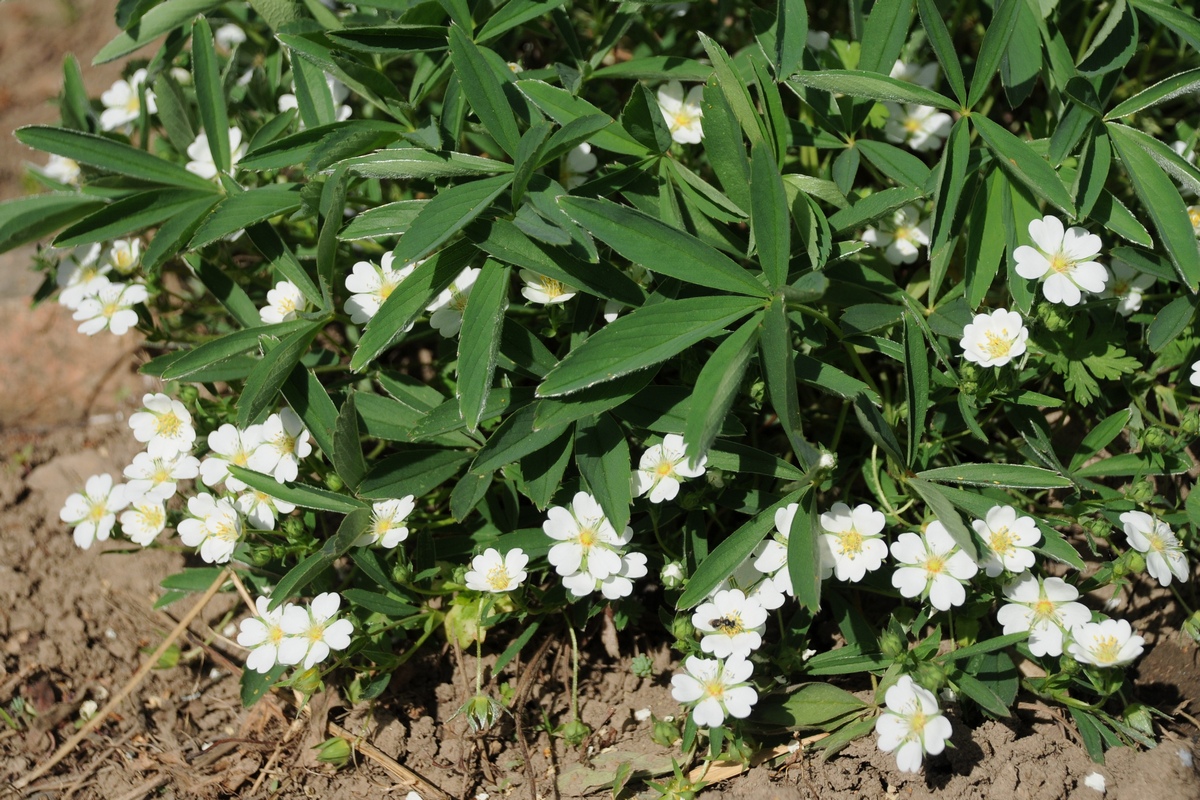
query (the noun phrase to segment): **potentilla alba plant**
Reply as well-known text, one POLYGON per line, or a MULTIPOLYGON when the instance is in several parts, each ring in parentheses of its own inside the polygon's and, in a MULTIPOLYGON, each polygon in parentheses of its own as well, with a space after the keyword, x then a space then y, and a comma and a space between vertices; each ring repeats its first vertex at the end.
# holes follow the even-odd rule
POLYGON ((288 637, 282 625, 284 616, 295 605, 287 603, 273 610, 269 610, 270 598, 260 596, 255 599, 256 615, 247 617, 240 622, 237 643, 251 651, 245 662, 247 668, 262 674, 269 673, 279 661, 280 648, 288 637))
POLYGON ((129 424, 137 441, 145 444, 147 454, 153 459, 173 459, 181 454, 190 452, 196 437, 191 415, 182 403, 161 392, 143 395, 143 409, 129 416, 129 424))
POLYGON ((692 624, 703 634, 700 643, 703 651, 722 659, 737 656, 745 658, 762 645, 762 635, 768 615, 767 609, 755 600, 746 596, 742 591, 734 589, 716 592, 711 601, 701 604, 692 615, 692 624))
POLYGON ((886 124, 885 133, 888 140, 908 147, 918 152, 929 152, 941 149, 953 123, 953 119, 947 114, 929 106, 914 104, 889 103, 885 103, 890 115, 886 124))
POLYGON ((467 588, 480 592, 503 593, 516 590, 529 576, 525 569, 529 562, 528 556, 519 548, 515 548, 502 555, 494 548, 487 548, 484 553, 474 557, 471 563, 473 567, 464 575, 467 588))
POLYGON ((929 246, 931 231, 929 218, 922 220, 920 211, 916 206, 908 205, 898 210, 892 215, 888 226, 879 228, 869 227, 862 233, 862 240, 873 247, 882 248, 887 261, 894 265, 915 263, 920 253, 920 248, 929 246))
POLYGON ((154 459, 147 451, 136 455, 131 464, 124 469, 127 491, 131 499, 144 497, 164 501, 174 497, 178 490, 179 482, 196 478, 200 474, 201 466, 199 460, 189 454, 182 452, 154 459))
MULTIPOLYGON (((412 274, 418 264, 411 264, 395 269, 393 252, 384 253, 379 265, 366 261, 356 262, 345 280, 346 289, 353 293, 344 303, 344 311, 351 316, 351 321, 360 324, 368 322, 378 311, 382 304, 400 284, 405 278, 412 274)), ((405 330, 411 330, 412 322, 405 330)))
POLYGON ((143 96, 145 112, 153 115, 157 110, 155 95, 145 85, 148 73, 146 69, 137 69, 128 80, 120 79, 113 83, 111 87, 100 96, 104 109, 100 116, 100 127, 106 131, 130 131, 143 112, 143 96))
POLYGON ((295 480, 299 473, 299 463, 313 452, 309 432, 300 418, 291 408, 285 407, 279 413, 270 415, 261 427, 261 441, 250 455, 247 464, 251 470, 273 475, 277 482, 282 483, 295 480))
POLYGON ((207 441, 210 452, 199 464, 199 473, 202 481, 206 486, 213 487, 223 482, 226 489, 232 492, 242 492, 248 487, 240 480, 231 476, 228 469, 230 464, 240 467, 248 467, 252 455, 263 442, 263 429, 261 425, 251 425, 242 430, 230 423, 226 423, 208 434, 207 441))
POLYGON ((693 86, 685 96, 683 87, 680 81, 672 80, 657 89, 657 99, 659 108, 672 138, 676 142, 682 144, 697 144, 704 138, 704 132, 702 124, 703 110, 701 103, 703 94, 703 86, 693 86))
POLYGON ((134 307, 148 300, 148 293, 145 287, 139 284, 126 284, 109 282, 97 287, 95 294, 86 295, 79 301, 72 318, 80 323, 77 331, 91 336, 106 330, 117 336, 123 336, 138 324, 138 315, 134 307))
POLYGON ((427 308, 430 313, 430 325, 434 328, 445 338, 455 338, 461 329, 464 310, 472 289, 480 273, 481 269, 472 267, 465 270, 454 279, 449 287, 441 292, 427 308))
POLYGON ((150 545, 166 528, 166 509, 164 499, 147 493, 132 501, 127 509, 119 517, 122 533, 135 543, 144 547, 150 545))
POLYGON ((876 719, 875 729, 879 749, 884 752, 895 753, 897 766, 902 772, 919 773, 925 755, 938 755, 943 751, 952 733, 952 726, 940 709, 933 693, 914 682, 910 676, 904 674, 885 693, 886 710, 876 719))
POLYGON ((261 321, 265 324, 276 324, 294 319, 300 314, 308 310, 308 303, 302 291, 293 283, 289 281, 279 281, 267 295, 267 304, 258 310, 261 321))
POLYGON ((375 502, 372 506, 372 517, 370 527, 354 542, 354 546, 363 547, 375 546, 390 550, 409 538, 410 531, 405 522, 415 508, 415 498, 412 494, 402 498, 375 502))
POLYGON ((180 539, 186 546, 199 548, 200 557, 207 563, 223 563, 228 562, 242 537, 244 528, 243 521, 233 502, 227 498, 219 498, 207 493, 201 493, 189 498, 187 506, 189 516, 178 524, 177 529, 180 539))
POLYGON ((937 610, 946 611, 953 607, 962 605, 966 599, 966 584, 978 571, 978 567, 968 554, 959 547, 940 521, 933 521, 928 524, 922 534, 904 532, 891 544, 890 551, 894 559, 904 565, 896 569, 892 576, 892 584, 905 597, 926 599, 937 610))
POLYGON ((603 581, 622 570, 622 548, 632 539, 633 531, 627 526, 619 535, 595 499, 587 492, 577 492, 569 507, 553 506, 547 510, 547 519, 541 526, 546 535, 557 542, 549 549, 548 560, 576 596, 584 596, 594 590, 596 581, 603 581))
POLYGON ((325 592, 314 597, 306 609, 293 604, 284 608, 279 626, 286 635, 278 645, 276 658, 279 664, 297 665, 306 670, 326 660, 332 652, 346 649, 350 644, 354 626, 349 619, 337 618, 342 599, 336 592, 325 592))
POLYGON ((1088 622, 1071 630, 1071 641, 1068 647, 1068 652, 1076 661, 1102 668, 1108 668, 1125 665, 1133 662, 1143 653, 1145 638, 1133 633, 1131 625, 1127 620, 1106 619, 1100 622, 1088 622))
POLYGON ((1043 294, 1049 302, 1073 306, 1083 302, 1083 291, 1098 295, 1104 291, 1110 277, 1106 268, 1096 260, 1103 246, 1101 238, 1080 227, 1065 228, 1061 220, 1051 214, 1029 222, 1028 233, 1035 246, 1021 245, 1013 252, 1017 274, 1026 279, 1041 281, 1043 294))
MULTIPOLYGON (((220 171, 213 156, 206 132, 200 131, 193 142, 187 148, 187 154, 190 159, 185 166, 188 171, 205 179, 216 180, 220 171)), ((230 127, 227 133, 231 155, 231 162, 234 172, 238 163, 247 151, 247 145, 243 141, 243 134, 240 128, 230 127)))
MULTIPOLYGON (((851 509, 846 503, 835 503, 828 512, 823 512, 819 519, 821 530, 820 540, 822 572, 826 575, 835 574, 838 580, 850 582, 860 582, 868 572, 880 569, 888 553, 888 547, 881 535, 886 523, 885 516, 867 504, 860 504, 851 509)), ((795 512, 794 506, 788 506, 793 516, 795 512)), ((786 521, 790 530, 791 518, 786 521)))

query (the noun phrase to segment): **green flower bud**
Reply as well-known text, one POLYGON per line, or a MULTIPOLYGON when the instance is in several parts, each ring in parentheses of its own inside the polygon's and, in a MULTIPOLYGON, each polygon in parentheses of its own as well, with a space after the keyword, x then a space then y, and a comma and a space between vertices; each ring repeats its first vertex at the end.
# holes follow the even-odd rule
POLYGON ((199 390, 195 385, 186 383, 179 386, 176 392, 177 398, 186 406, 193 408, 199 397, 199 390))
POLYGON ((1195 641, 1200 643, 1200 611, 1196 611, 1183 623, 1183 630, 1185 634, 1189 636, 1195 641))
POLYGON ((1181 435, 1190 440, 1195 438, 1200 432, 1200 413, 1193 409, 1188 409, 1183 415, 1180 423, 1181 435))
POLYGON ((256 566, 263 567, 270 563, 273 558, 272 548, 259 548, 252 550, 250 556, 251 562, 256 566))
POLYGON ((392 577, 395 582, 402 584, 408 582, 412 574, 412 570, 407 563, 400 561, 393 566, 392 573, 392 577))
POLYGON ((660 719, 651 715, 652 725, 651 739, 657 744, 664 747, 674 747, 680 741, 681 737, 680 731, 678 725, 672 720, 660 719))
POLYGON ((319 691, 322 685, 320 670, 314 666, 298 674, 293 681, 293 687, 304 695, 309 696, 319 691))
POLYGON ((304 537, 306 530, 303 521, 298 517, 286 517, 281 524, 281 529, 286 536, 289 542, 298 542, 304 537))
POLYGON ((1125 495, 1129 500, 1138 503, 1143 503, 1147 502, 1153 498, 1155 493, 1155 486, 1148 480, 1144 478, 1135 482, 1126 490, 1125 495))
POLYGON ((1052 332, 1062 331, 1068 327, 1071 321, 1071 316, 1064 308, 1054 304, 1042 303, 1037 307, 1037 316, 1040 320, 1046 329, 1052 332))
POLYGON ((660 573, 660 579, 665 589, 672 590, 679 589, 684 585, 685 579, 685 572, 683 564, 678 561, 673 561, 664 565, 660 573))
POLYGON ((1069 676, 1077 674, 1081 670, 1081 665, 1067 653, 1064 645, 1064 651, 1060 658, 1059 666, 1062 673, 1069 676))
POLYGON ((901 637, 889 629, 885 629, 880 636, 880 645, 881 651, 885 657, 894 661, 902 659, 906 654, 908 650, 907 642, 901 637))
POLYGON ((326 487, 332 491, 338 492, 344 487, 344 483, 340 477, 335 473, 330 473, 326 475, 324 480, 326 487))
POLYGON ((557 734, 569 745, 573 747, 578 747, 591 733, 591 728, 580 720, 576 719, 563 725, 558 729, 557 734))
POLYGON ((339 768, 346 765, 350 761, 352 750, 350 743, 340 737, 333 737, 312 748, 318 751, 316 758, 323 763, 329 763, 339 768))
POLYGON ((499 718, 502 712, 502 708, 500 704, 488 695, 481 694, 473 697, 461 708, 459 713, 464 713, 473 731, 477 732, 490 728, 499 718))
POLYGON ((647 654, 639 654, 632 659, 631 666, 631 670, 634 675, 640 678, 650 678, 654 673, 652 659, 647 654))
POLYGON ((1124 709, 1123 715, 1125 722, 1136 730, 1152 737, 1155 735, 1151 713, 1147 707, 1140 703, 1132 703, 1124 709))
POLYGON ((1156 427, 1151 427, 1143 431, 1141 438, 1143 445, 1147 448, 1160 451, 1167 449, 1173 442, 1172 437, 1163 429, 1156 427))
POLYGON ((936 662, 929 661, 918 664, 916 672, 916 678, 918 683, 936 694, 946 683, 947 678, 944 667, 940 664, 936 662))
POLYGON ((691 622, 690 617, 686 615, 679 615, 675 619, 672 625, 672 633, 678 640, 685 641, 689 641, 693 639, 695 634, 695 629, 691 622))
POLYGON ((1084 520, 1083 525, 1094 538, 1101 539, 1106 539, 1111 535, 1113 528, 1112 524, 1106 519, 1102 517, 1095 517, 1084 520))

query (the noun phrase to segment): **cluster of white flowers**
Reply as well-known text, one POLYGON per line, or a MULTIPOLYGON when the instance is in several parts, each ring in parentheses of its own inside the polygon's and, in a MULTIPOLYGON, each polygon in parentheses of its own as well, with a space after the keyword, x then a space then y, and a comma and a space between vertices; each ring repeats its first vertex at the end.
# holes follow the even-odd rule
POLYGON ((247 668, 263 674, 270 672, 276 664, 297 665, 306 671, 326 660, 332 652, 347 649, 355 626, 349 619, 337 618, 342 599, 336 592, 325 592, 314 597, 307 608, 288 602, 273 610, 269 610, 270 600, 264 596, 255 599, 257 615, 241 620, 237 642, 251 651, 246 662, 247 668))
POLYGON ((574 597, 584 597, 598 590, 606 599, 614 600, 631 595, 634 580, 648 574, 646 554, 624 550, 633 537, 633 529, 627 525, 619 535, 596 500, 587 492, 577 492, 569 507, 551 506, 542 530, 557 543, 548 552, 548 561, 561 577, 564 585, 574 597))
POLYGON ((59 261, 55 280, 59 289, 58 302, 74 312, 73 319, 79 322, 78 331, 92 336, 106 330, 117 336, 123 335, 137 325, 138 317, 135 306, 146 301, 150 295, 142 283, 125 283, 112 280, 109 275, 128 276, 136 270, 141 258, 141 242, 137 239, 118 239, 105 248, 99 243, 79 246, 59 261))

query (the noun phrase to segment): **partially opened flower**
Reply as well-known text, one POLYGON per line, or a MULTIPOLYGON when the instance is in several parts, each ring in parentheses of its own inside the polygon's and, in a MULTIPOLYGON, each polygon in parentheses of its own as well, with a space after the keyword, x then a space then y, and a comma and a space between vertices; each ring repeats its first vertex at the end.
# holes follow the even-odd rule
POLYGON ((336 619, 342 598, 336 592, 326 592, 315 596, 307 609, 291 605, 284 609, 280 625, 286 636, 278 645, 277 661, 284 664, 299 664, 306 670, 322 662, 335 650, 343 650, 349 646, 354 627, 350 619, 336 619))
POLYGON ((1100 237, 1080 227, 1065 228, 1057 217, 1047 215, 1029 222, 1028 231, 1035 246, 1022 245, 1013 252, 1015 270, 1021 277, 1031 280, 1042 280, 1042 291, 1048 301, 1074 307, 1082 301, 1082 292, 1103 293, 1110 274, 1095 258, 1103 246, 1100 237))
POLYGON ((937 62, 926 64, 907 64, 897 59, 890 73, 890 77, 899 80, 932 89, 937 81, 939 68, 937 62))
POLYGON ((253 528, 260 530, 273 530, 278 516, 289 514, 297 507, 289 502, 272 497, 265 493, 255 489, 249 489, 236 498, 235 505, 253 528))
POLYGON ((72 159, 57 155, 51 153, 46 165, 38 170, 46 177, 63 184, 72 185, 78 185, 81 175, 80 164, 72 159))
MULTIPOLYGON (((367 323, 378 311, 384 301, 388 298, 404 279, 411 275, 420 262, 403 266, 398 269, 394 268, 394 252, 389 252, 383 255, 380 266, 368 261, 360 261, 354 264, 350 275, 346 276, 345 287, 354 294, 344 303, 344 311, 351 315, 352 322, 359 324, 367 323)), ((411 321, 405 328, 405 332, 412 329, 411 321)))
POLYGON ((903 144, 919 152, 935 151, 941 148, 953 125, 953 120, 949 115, 930 106, 885 102, 890 115, 885 124, 884 132, 887 139, 895 143, 903 144))
POLYGON ((136 455, 130 465, 125 468, 124 477, 128 479, 126 486, 130 499, 145 498, 166 501, 176 494, 178 481, 192 479, 199 475, 200 465, 199 460, 184 451, 154 459, 147 451, 136 455))
POLYGON ((483 592, 502 593, 511 591, 519 587, 527 577, 525 569, 529 559, 521 548, 515 548, 502 555, 494 548, 487 548, 484 553, 474 557, 472 561, 472 569, 465 574, 465 585, 470 589, 483 592))
POLYGON ((143 409, 129 416, 129 424, 136 440, 146 444, 149 456, 154 459, 174 458, 177 454, 190 452, 196 436, 191 416, 183 404, 163 393, 149 393, 143 396, 143 409))
POLYGON ((262 440, 251 455, 248 462, 249 468, 255 471, 270 474, 280 483, 297 480, 299 462, 311 454, 310 434, 297 414, 291 408, 285 407, 277 414, 270 415, 262 426, 262 440))
POLYGON ((287 603, 273 610, 269 610, 270 600, 266 597, 258 597, 255 601, 257 615, 241 620, 237 643, 251 651, 246 660, 246 667, 261 674, 269 673, 274 667, 278 660, 279 649, 287 635, 282 627, 283 616, 288 609, 293 608, 293 604, 287 603))
POLYGON ((661 443, 648 448, 641 456, 638 469, 633 473, 634 497, 648 495, 651 502, 656 503, 674 499, 678 493, 681 479, 704 476, 707 457, 702 457, 698 463, 693 463, 686 458, 686 447, 683 437, 677 434, 667 434, 661 443))
MULTIPOLYGON (((142 109, 141 91, 147 77, 147 69, 137 69, 128 81, 120 79, 113 83, 111 87, 101 94, 101 102, 105 108, 100 117, 100 128, 105 131, 130 131, 134 122, 140 117, 142 109)), ((146 112, 151 113, 157 112, 154 93, 147 88, 144 92, 146 112)))
POLYGON ((75 544, 82 549, 88 549, 95 540, 103 541, 108 539, 117 519, 116 514, 128 505, 128 500, 124 485, 115 484, 111 475, 101 474, 88 477, 83 493, 74 493, 68 497, 59 513, 60 520, 72 526, 75 544))
POLYGON ((290 281, 283 280, 277 283, 274 288, 267 292, 267 305, 259 309, 260 320, 265 324, 275 324, 295 319, 299 313, 306 311, 308 306, 307 299, 298 287, 290 281))
POLYGON ((719 658, 726 658, 732 655, 747 657, 762 644, 762 635, 768 615, 767 610, 754 600, 749 598, 740 590, 735 589, 716 592, 710 601, 698 606, 692 616, 692 625, 704 634, 701 640, 701 649, 719 658))
POLYGON ((521 288, 522 295, 531 302, 547 305, 564 303, 575 296, 577 289, 561 282, 526 269, 521 269, 520 276, 526 285, 521 288))
MULTIPOLYGON (((1128 316, 1141 309, 1144 292, 1154 284, 1155 277, 1147 273, 1140 272, 1121 261, 1113 261, 1111 268, 1111 279, 1101 296, 1105 298, 1114 298, 1118 300, 1116 307, 1119 315, 1128 316)), ((1200 210, 1199 208, 1196 222, 1200 222, 1200 210)))
POLYGON ((1188 563, 1181 544, 1167 523, 1141 511, 1128 511, 1119 516, 1131 548, 1145 554, 1147 572, 1163 586, 1169 586, 1174 578, 1186 583, 1189 573, 1188 563))
POLYGON ((138 313, 132 309, 138 304, 145 302, 149 296, 146 288, 139 284, 126 284, 106 282, 97 289, 95 294, 86 296, 78 302, 72 318, 81 323, 78 327, 78 332, 92 335, 108 330, 115 335, 123 335, 138 324, 138 313))
POLYGON ((678 143, 689 144, 699 143, 703 137, 702 123, 703 111, 701 104, 703 96, 703 86, 697 85, 690 89, 685 97, 682 84, 677 80, 672 80, 657 89, 657 99, 659 107, 673 140, 678 143))
POLYGON ((204 484, 211 487, 224 481, 226 489, 235 493, 243 491, 248 487, 245 483, 229 474, 228 468, 230 464, 244 468, 249 466, 250 457, 262 442, 262 425, 252 425, 244 430, 240 430, 230 423, 226 423, 208 434, 208 445, 211 452, 200 464, 200 475, 204 484))
POLYGON ((598 163, 597 157, 592 153, 591 145, 585 142, 577 146, 568 152, 564 158, 560 176, 560 180, 569 191, 584 183, 588 178, 588 174, 595 170, 598 163))
POLYGON ((952 733, 951 723, 942 713, 932 692, 917 684, 907 675, 902 675, 895 684, 888 689, 885 695, 886 710, 876 719, 875 731, 878 737, 877 744, 881 752, 895 752, 898 769, 904 772, 915 773, 920 771, 924 754, 935 755, 942 753, 952 733))
POLYGON ((166 522, 166 511, 164 501, 151 495, 144 495, 132 503, 121 515, 119 519, 123 533, 133 542, 144 547, 152 543, 165 528, 166 522))
POLYGON ((985 519, 972 521, 972 526, 988 547, 980 564, 989 577, 996 577, 1006 570, 1014 574, 1022 573, 1034 565, 1036 557, 1031 548, 1041 540, 1041 534, 1034 519, 1028 516, 1018 517, 1015 509, 1009 506, 994 506, 987 513, 985 519))
POLYGON ((376 546, 392 549, 407 539, 410 533, 406 523, 408 517, 415 508, 415 496, 410 494, 402 498, 375 502, 372 506, 372 519, 370 527, 354 541, 354 545, 361 547, 376 546))
POLYGON ((888 262, 894 265, 915 263, 921 247, 928 247, 930 243, 931 227, 931 219, 921 220, 919 209, 911 204, 896 211, 891 217, 890 224, 879 228, 869 227, 863 233, 862 240, 872 246, 884 249, 884 255, 888 262))
POLYGON ((590 585, 580 577, 580 589, 587 583, 587 594, 594 590, 595 581, 602 581, 622 569, 621 548, 631 540, 634 531, 627 525, 620 535, 608 520, 598 502, 587 492, 577 492, 569 508, 553 506, 547 510, 547 519, 542 526, 545 534, 558 543, 549 548, 548 559, 560 576, 569 577, 583 572, 590 576, 590 585))
POLYGON ((683 663, 684 673, 672 677, 672 697, 678 702, 692 707, 693 720, 699 726, 712 728, 723 724, 726 717, 747 718, 758 698, 757 691, 748 683, 753 672, 753 664, 742 657, 733 657, 725 661, 688 656, 683 663))
POLYGON ((1133 634, 1131 624, 1125 620, 1106 619, 1100 622, 1089 622, 1074 628, 1071 632, 1072 641, 1068 646, 1068 653, 1077 661, 1103 668, 1129 664, 1142 654, 1145 641, 1143 637, 1133 634))
POLYGON ((1007 603, 996 613, 1005 635, 1029 631, 1028 647, 1035 656, 1060 656, 1062 652, 1064 635, 1072 629, 1090 621, 1091 614, 1087 607, 1076 601, 1080 595, 1075 587, 1056 577, 1040 579, 1029 573, 1025 573, 1003 588, 1007 603))
POLYGON ((107 285, 110 281, 107 275, 113 268, 107 259, 101 259, 101 247, 99 243, 83 245, 74 248, 70 255, 60 261, 57 268, 56 281, 60 291, 58 301, 62 305, 73 310, 77 308, 84 298, 96 294, 102 286, 107 285))
POLYGON ((891 555, 904 565, 893 572, 892 583, 904 597, 913 598, 926 595, 934 608, 943 611, 964 604, 966 597, 964 584, 978 572, 978 567, 968 554, 960 549, 941 522, 935 521, 928 524, 922 536, 911 532, 902 533, 890 547, 891 555))
POLYGON ((472 288, 481 271, 479 268, 469 267, 457 276, 448 288, 444 290, 426 309, 431 313, 430 324, 445 338, 452 338, 458 335, 462 324, 462 315, 472 288))
MULTIPOLYGON (((215 180, 219 172, 206 135, 204 131, 200 131, 194 141, 187 148, 187 154, 190 160, 185 166, 188 171, 206 179, 215 180)), ((228 131, 228 137, 231 156, 231 172, 235 170, 238 163, 248 150, 246 144, 242 142, 243 136, 242 131, 236 127, 230 127, 228 131)))
POLYGON ((852 509, 846 503, 834 503, 830 510, 820 515, 821 533, 819 537, 822 570, 825 575, 835 574, 838 580, 853 582, 861 581, 867 573, 879 569, 888 553, 888 546, 881 536, 886 521, 884 515, 867 504, 861 504, 852 509))
POLYGON ((207 563, 225 563, 230 559, 243 533, 243 524, 236 508, 229 499, 215 497, 207 493, 201 493, 188 499, 188 512, 190 516, 179 523, 177 529, 181 542, 190 547, 200 547, 200 557, 207 563))
POLYGON ((116 272, 122 275, 130 275, 136 270, 140 262, 141 252, 141 242, 137 239, 116 239, 104 257, 116 272))
POLYGON ((964 327, 960 346, 963 350, 963 358, 982 367, 1001 367, 1025 353, 1029 333, 1019 312, 996 309, 989 314, 976 314, 972 322, 964 327))

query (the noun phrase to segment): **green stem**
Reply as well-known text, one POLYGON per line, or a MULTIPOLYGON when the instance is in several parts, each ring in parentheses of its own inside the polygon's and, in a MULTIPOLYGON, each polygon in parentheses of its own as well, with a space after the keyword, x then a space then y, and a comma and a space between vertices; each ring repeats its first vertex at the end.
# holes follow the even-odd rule
POLYGON ((579 720, 578 703, 579 650, 576 633, 569 617, 564 614, 567 624, 567 629, 571 643, 572 651, 572 671, 571 704, 572 721, 579 720))

